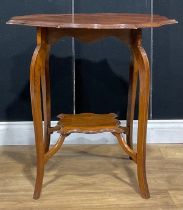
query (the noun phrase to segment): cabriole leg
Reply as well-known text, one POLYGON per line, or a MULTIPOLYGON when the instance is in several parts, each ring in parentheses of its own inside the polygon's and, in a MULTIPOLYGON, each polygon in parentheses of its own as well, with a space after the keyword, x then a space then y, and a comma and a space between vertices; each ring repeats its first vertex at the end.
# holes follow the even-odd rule
POLYGON ((42 117, 42 110, 41 89, 41 75, 42 75, 45 68, 46 56, 47 49, 46 40, 46 29, 38 28, 37 33, 37 46, 34 52, 32 59, 30 70, 30 88, 31 96, 32 112, 34 125, 35 139, 36 146, 37 160, 37 173, 35 187, 33 198, 37 200, 40 196, 41 191, 42 187, 44 172, 44 158, 45 150, 43 134, 42 117))
POLYGON ((132 42, 132 51, 139 70, 139 83, 140 81, 139 87, 140 91, 139 96, 139 110, 138 121, 137 152, 137 172, 140 191, 142 197, 146 199, 150 197, 146 176, 146 134, 147 130, 148 112, 149 103, 150 83, 150 71, 148 58, 146 53, 142 46, 141 35, 141 30, 136 30, 134 34, 134 42, 132 42))

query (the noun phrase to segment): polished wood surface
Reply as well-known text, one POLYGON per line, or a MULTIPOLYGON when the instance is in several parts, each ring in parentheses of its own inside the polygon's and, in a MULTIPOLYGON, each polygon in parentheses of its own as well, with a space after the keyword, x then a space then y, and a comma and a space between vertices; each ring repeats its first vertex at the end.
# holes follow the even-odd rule
POLYGON ((62 114, 58 116, 60 119, 58 123, 58 126, 60 126, 59 132, 63 135, 63 134, 78 133, 94 133, 109 132, 113 132, 120 133, 125 132, 125 128, 120 127, 120 122, 117 118, 117 115, 112 113, 110 114, 99 114, 87 113, 83 113, 81 114, 62 114))
MULTIPOLYGON (((0 180, 0 210, 82 210, 146 210, 150 209, 155 210, 183 210, 183 204, 183 144, 161 144, 159 145, 155 144, 147 145, 147 171, 149 186, 151 190, 151 199, 147 200, 141 199, 138 194, 138 186, 136 180, 136 166, 126 158, 126 154, 116 145, 66 145, 64 144, 62 148, 48 163, 45 169, 45 173, 42 197, 37 201, 32 200, 32 192, 34 187, 35 167, 36 156, 34 146, 0 146, 0 163, 1 167, 0 180)), ((88 136, 83 139, 88 140, 88 136)))
POLYGON ((45 153, 48 152, 49 148, 49 139, 50 137, 48 131, 48 126, 47 126, 50 122, 49 120, 48 122, 48 117, 49 113, 46 113, 46 109, 48 106, 48 101, 50 101, 49 95, 47 95, 48 91, 46 87, 46 75, 47 67, 46 68, 47 60, 48 56, 47 55, 49 47, 45 40, 46 40, 46 33, 42 33, 44 32, 40 30, 38 30, 37 41, 37 46, 34 52, 30 68, 30 88, 31 96, 32 112, 34 124, 35 138, 36 147, 37 155, 37 174, 35 186, 34 196, 35 198, 40 196, 40 192, 42 188, 42 185, 44 173, 45 153), (44 122, 44 127, 43 129, 42 122, 42 114, 43 116, 44 122), (44 115, 43 115, 42 110, 42 102, 43 104, 43 109, 44 115), (41 89, 41 87, 45 87, 46 88, 41 89), (42 90, 42 95, 41 93, 42 90))
POLYGON ((178 23, 176 21, 163 16, 155 15, 151 16, 150 14, 139 14, 131 13, 133 14, 128 13, 124 14, 125 13, 97 13, 95 14, 73 14, 75 15, 69 14, 39 14, 13 17, 8 23, 9 24, 27 25, 28 26, 60 28, 74 28, 103 29, 136 29, 140 28, 159 27, 165 25, 178 23))
POLYGON ((33 198, 37 200, 40 196, 42 188, 45 165, 52 156, 56 154, 63 144, 68 135, 78 132, 83 133, 91 133, 110 132, 115 136, 121 147, 133 161, 137 166, 137 175, 140 195, 146 199, 150 197, 146 175, 146 138, 149 102, 150 82, 150 69, 147 55, 142 45, 142 28, 155 27, 176 23, 176 21, 156 15, 152 17, 145 14, 112 14, 104 13, 102 14, 78 14, 73 16, 68 14, 66 15, 61 14, 53 15, 36 15, 17 17, 13 18, 7 23, 33 26, 37 26, 37 45, 33 55, 30 70, 30 83, 32 110, 34 125, 37 159, 37 173, 34 193, 33 198), (60 120, 55 127, 51 127, 51 104, 50 89, 49 66, 49 52, 52 45, 65 36, 72 36, 82 41, 89 42, 98 40, 108 36, 115 36, 127 45, 130 49, 132 56, 130 71, 130 76, 128 100, 127 121, 126 127, 121 127, 116 115, 112 114, 99 115, 89 113, 74 115, 63 114, 59 116, 60 120), (137 148, 133 149, 133 142, 132 137, 134 112, 136 97, 136 93, 137 81, 139 84, 139 102, 138 125, 137 148), (50 147, 50 135, 54 132, 59 132, 60 136, 55 145, 50 147), (44 119, 44 127, 42 122, 44 119))
POLYGON ((137 63, 136 64, 135 58, 136 57, 132 56, 130 65, 129 76, 129 82, 128 99, 127 116, 126 118, 127 120, 128 133, 126 135, 127 143, 131 149, 132 147, 133 149, 133 138, 132 140, 133 134, 133 122, 135 109, 136 95, 137 91, 138 75, 139 75, 137 63))
MULTIPOLYGON (((59 150, 67 136, 73 132, 91 133, 105 131, 110 131, 117 139, 121 147, 137 165, 137 174, 139 185, 139 189, 140 193, 143 198, 150 198, 146 176, 146 169, 145 165, 146 157, 146 137, 148 114, 148 109, 150 85, 150 75, 149 62, 145 51, 142 46, 142 33, 141 29, 135 30, 124 29, 114 34, 130 47, 133 59, 133 64, 134 68, 131 70, 135 75, 138 68, 139 84, 140 92, 139 96, 138 139, 137 151, 133 150, 131 137, 129 132, 132 132, 133 122, 132 124, 135 99, 136 87, 130 88, 129 91, 129 99, 131 98, 131 102, 129 101, 129 107, 128 113, 131 112, 131 116, 127 120, 127 125, 125 128, 121 129, 115 115, 111 114, 102 116, 89 114, 79 115, 80 120, 76 123, 78 115, 75 116, 71 115, 65 115, 66 121, 64 121, 64 115, 60 115, 61 119, 57 126, 53 127, 50 126, 50 106, 49 74, 48 66, 48 53, 53 40, 56 41, 68 34, 75 37, 80 38, 86 37, 85 41, 91 41, 91 38, 95 39, 99 39, 112 34, 112 30, 100 30, 91 37, 90 34, 91 30, 68 30, 70 29, 64 30, 41 28, 37 28, 37 46, 33 55, 30 70, 30 77, 31 97, 33 118, 34 122, 35 138, 37 153, 37 174, 34 194, 33 198, 38 199, 40 196, 43 180, 45 163, 59 150), (49 144, 50 134, 57 131, 60 132, 61 135, 57 142, 53 147, 49 148, 49 144), (122 132, 127 135, 127 144, 122 136, 122 132), (90 126, 81 127, 81 120, 83 120, 83 124, 90 126), (88 122, 89 115, 93 117, 92 121, 88 122), (44 121, 44 128, 42 125, 42 114, 44 121), (72 120, 74 123, 65 123, 72 120), (63 124, 67 125, 63 129, 63 124), (43 105, 43 111, 42 108, 41 102, 43 105)), ((132 85, 136 83, 136 77, 132 77, 131 81, 132 85)))
MULTIPOLYGON (((52 149, 50 149, 50 158, 57 151, 56 147, 60 148, 63 143, 65 137, 66 137, 72 133, 79 133, 90 134, 106 132, 111 132, 117 139, 122 149, 129 155, 132 160, 137 163, 137 155, 136 151, 133 151, 131 147, 129 147, 128 143, 127 145, 122 135, 122 133, 124 134, 128 133, 128 127, 124 127, 120 126, 120 122, 117 118, 117 115, 113 113, 107 114, 99 114, 88 113, 84 113, 80 114, 62 114, 58 116, 60 119, 56 127, 57 127, 58 131, 61 135, 63 140, 59 140, 56 145, 58 146, 54 147, 53 148, 53 152, 51 151, 52 149)), ((48 159, 47 157, 46 160, 48 159)))

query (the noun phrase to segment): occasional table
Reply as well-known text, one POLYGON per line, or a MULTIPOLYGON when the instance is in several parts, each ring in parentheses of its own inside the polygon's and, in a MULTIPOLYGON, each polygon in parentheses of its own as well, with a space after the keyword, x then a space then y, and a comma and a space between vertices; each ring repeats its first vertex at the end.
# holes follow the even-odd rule
POLYGON ((171 20, 165 17, 157 15, 152 16, 148 14, 99 13, 95 14, 39 14, 13 17, 7 24, 13 24, 31 26, 37 28, 37 46, 34 52, 30 68, 30 83, 32 110, 34 125, 35 137, 37 156, 37 174, 33 199, 39 199, 42 187, 44 172, 44 167, 47 162, 61 147, 66 137, 72 133, 92 133, 111 132, 116 138, 122 148, 137 165, 137 174, 140 194, 144 198, 150 198, 146 176, 146 169, 145 165, 146 159, 146 135, 148 115, 150 84, 150 71, 148 57, 142 45, 142 28, 159 27, 165 25, 178 23, 174 20, 171 20), (59 119, 57 126, 51 126, 51 110, 50 87, 49 64, 49 54, 51 46, 64 36, 69 36, 74 37, 84 42, 92 42, 110 36, 116 37, 128 45, 132 54, 129 75, 129 83, 128 102, 126 126, 122 127, 118 119, 117 115, 113 113, 105 114, 83 113, 79 114, 62 114, 58 115, 59 119), (134 150, 132 140, 134 112, 137 86, 139 80, 139 103, 137 149, 134 150), (60 136, 56 144, 50 147, 50 135, 54 132, 59 132, 60 136), (126 138, 122 137, 126 134, 126 138))

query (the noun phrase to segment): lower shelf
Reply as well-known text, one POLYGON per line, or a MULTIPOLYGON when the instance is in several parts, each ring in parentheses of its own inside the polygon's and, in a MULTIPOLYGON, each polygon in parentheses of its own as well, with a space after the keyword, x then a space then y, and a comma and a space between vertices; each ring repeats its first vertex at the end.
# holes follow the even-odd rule
POLYGON ((87 113, 83 113, 81 114, 61 114, 57 117, 60 119, 58 123, 59 128, 58 132, 65 135, 65 134, 76 133, 99 133, 104 132, 121 133, 125 133, 126 128, 120 126, 120 122, 117 118, 117 115, 113 113, 107 114, 99 114, 87 113))
POLYGON ((74 133, 86 133, 90 134, 95 133, 110 132, 115 136, 119 143, 121 147, 135 162, 137 161, 136 152, 131 149, 127 144, 121 134, 122 133, 128 134, 128 130, 127 127, 124 127, 120 126, 120 122, 117 118, 117 115, 113 113, 107 114, 105 114, 81 113, 83 114, 61 114, 57 117, 60 119, 56 127, 51 130, 52 132, 56 131, 60 133, 61 134, 55 145, 51 148, 49 150, 45 155, 45 163, 58 151, 64 142, 65 139, 69 134, 74 133))

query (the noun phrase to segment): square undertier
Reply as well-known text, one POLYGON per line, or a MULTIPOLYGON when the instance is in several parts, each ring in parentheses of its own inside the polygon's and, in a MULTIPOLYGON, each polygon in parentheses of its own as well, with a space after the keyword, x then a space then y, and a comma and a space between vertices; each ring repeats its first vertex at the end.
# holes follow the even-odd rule
POLYGON ((62 114, 58 115, 59 121, 57 125, 61 128, 57 131, 62 134, 79 133, 100 133, 104 132, 119 133, 124 133, 126 129, 120 126, 120 121, 117 119, 117 115, 113 113, 107 114, 99 114, 87 113, 83 113, 81 114, 62 114))

